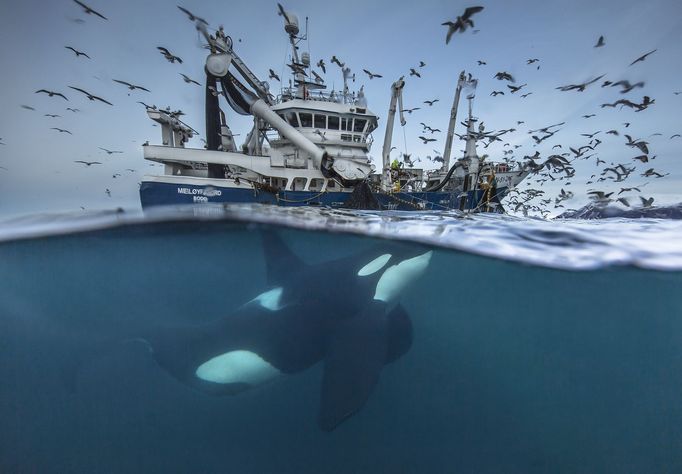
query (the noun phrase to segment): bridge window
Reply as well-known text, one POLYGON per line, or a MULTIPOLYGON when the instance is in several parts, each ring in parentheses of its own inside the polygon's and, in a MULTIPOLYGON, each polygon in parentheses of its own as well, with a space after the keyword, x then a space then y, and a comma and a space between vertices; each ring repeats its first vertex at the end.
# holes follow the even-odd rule
POLYGON ((301 177, 297 177, 293 179, 291 189, 293 191, 299 190, 300 191, 304 190, 307 182, 307 178, 301 177))
POLYGON ((312 115, 313 114, 307 113, 299 113, 301 127, 312 127, 313 122, 312 115))
POLYGON ((367 120, 363 119, 360 119, 356 118, 354 124, 353 132, 363 132, 364 129, 366 124, 367 120))
POLYGON ((314 124, 315 128, 322 129, 326 129, 326 117, 325 115, 315 114, 314 117, 314 124))
POLYGON ((339 117, 337 116, 328 116, 328 128, 332 130, 338 130, 339 128, 339 117))
POLYGON ((299 123, 297 114, 294 112, 286 112, 286 120, 291 126, 295 127, 299 127, 299 123))
POLYGON ((321 191, 323 187, 324 183, 325 180, 321 178, 314 178, 310 180, 309 191, 321 191))

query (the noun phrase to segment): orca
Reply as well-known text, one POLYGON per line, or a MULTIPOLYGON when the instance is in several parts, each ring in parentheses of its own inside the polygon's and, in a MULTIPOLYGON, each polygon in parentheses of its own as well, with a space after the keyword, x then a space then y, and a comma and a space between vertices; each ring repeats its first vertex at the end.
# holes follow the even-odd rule
POLYGON ((412 322, 399 301, 403 291, 426 271, 433 252, 414 245, 389 244, 348 257, 319 264, 306 264, 289 249, 274 230, 262 232, 268 289, 230 314, 200 326, 165 327, 144 336, 158 365, 182 383, 195 389, 213 395, 235 394, 268 382, 279 376, 302 371, 318 363, 323 363, 318 424, 322 430, 331 431, 362 408, 378 381, 382 368, 408 352, 412 343, 412 322))

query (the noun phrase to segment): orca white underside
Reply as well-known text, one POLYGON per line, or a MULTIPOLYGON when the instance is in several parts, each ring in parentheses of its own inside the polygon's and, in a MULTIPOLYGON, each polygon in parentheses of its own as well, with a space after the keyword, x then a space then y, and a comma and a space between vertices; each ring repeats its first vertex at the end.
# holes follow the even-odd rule
POLYGON ((279 375, 282 373, 258 355, 252 352, 243 350, 237 350, 225 353, 215 357, 205 362, 198 367, 195 372, 196 376, 205 381, 222 384, 243 383, 251 385, 258 385, 267 382, 279 375))

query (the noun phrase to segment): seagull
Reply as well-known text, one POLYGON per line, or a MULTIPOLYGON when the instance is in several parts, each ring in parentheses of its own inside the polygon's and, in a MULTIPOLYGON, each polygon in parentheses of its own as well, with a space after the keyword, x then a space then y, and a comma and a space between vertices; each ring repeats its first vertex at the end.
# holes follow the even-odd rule
POLYGON ((479 66, 483 65, 487 65, 487 63, 486 62, 481 60, 477 60, 477 62, 479 66))
POLYGON ((68 111, 70 111, 75 113, 80 112, 80 109, 68 107, 65 109, 68 111))
POLYGON ((194 22, 198 22, 202 23, 207 26, 209 25, 207 21, 202 18, 198 17, 190 12, 190 11, 180 6, 177 6, 177 8, 187 15, 190 20, 194 22))
POLYGON ((88 99, 92 101, 97 100, 107 104, 113 106, 113 104, 97 96, 95 96, 84 90, 76 87, 71 86, 67 86, 70 88, 78 91, 84 94, 88 97, 88 99))
POLYGON ((75 163, 80 163, 84 164, 89 167, 95 164, 103 164, 100 162, 94 161, 92 162, 80 160, 76 160, 75 163))
POLYGON ((439 101, 439 99, 435 99, 431 100, 426 100, 422 102, 425 104, 429 104, 427 105, 431 106, 435 103, 439 101))
POLYGON ((321 68, 324 74, 325 73, 326 75, 326 66, 323 59, 320 59, 317 64, 317 67, 321 68))
POLYGON ((658 172, 657 172, 652 168, 650 168, 640 175, 646 177, 650 177, 654 176, 658 178, 661 178, 668 175, 670 173, 662 174, 658 172))
POLYGON ((340 62, 340 61, 334 54, 331 59, 331 61, 332 63, 336 63, 339 67, 343 68, 345 65, 345 63, 340 62))
POLYGON ((426 63, 420 60, 419 65, 420 68, 422 68, 426 66, 426 63))
POLYGON ((642 203, 642 207, 646 208, 651 207, 654 201, 654 197, 648 198, 650 199, 645 199, 644 197, 640 196, 640 199, 642 203))
POLYGON ((504 92, 502 91, 492 91, 490 95, 492 96, 503 95, 504 95, 504 92))
POLYGON ((377 74, 373 73, 366 69, 363 69, 363 73, 364 72, 368 75, 370 80, 376 77, 377 78, 381 78, 384 76, 377 74))
POLYGON ((426 144, 430 142, 436 141, 436 139, 432 138, 427 138, 423 136, 419 136, 418 138, 423 141, 423 144, 426 144))
POLYGON ((584 91, 587 86, 595 82, 596 82, 605 76, 605 74, 600 76, 596 78, 581 84, 573 85, 562 86, 555 88, 562 91, 565 91, 576 90, 580 92, 584 91))
POLYGON ((281 82, 280 78, 279 77, 273 70, 274 69, 269 69, 269 77, 270 79, 274 79, 281 82))
POLYGON ((495 78, 499 80, 507 80, 511 82, 515 82, 515 81, 512 75, 507 72, 497 72, 494 77, 495 78))
POLYGON ((532 59, 527 59, 527 65, 529 65, 539 61, 539 59, 538 58, 534 58, 532 59))
POLYGON ((419 110, 421 109, 418 107, 414 108, 408 109, 403 109, 399 110, 402 112, 406 112, 410 114, 414 111, 419 110))
POLYGON ((525 98, 534 93, 532 92, 528 92, 530 93, 523 94, 522 93, 521 98, 525 98))
POLYGON ((80 56, 85 56, 86 58, 91 59, 86 53, 79 51, 74 48, 70 46, 65 46, 65 48, 70 50, 74 52, 78 58, 80 56))
POLYGON ((643 163, 647 163, 649 160, 648 156, 644 154, 634 157, 633 156, 633 160, 638 160, 643 163))
POLYGON ((671 136, 670 139, 678 138, 682 137, 680 134, 675 134, 671 136))
POLYGON ((613 129, 608 131, 607 130, 606 134, 611 134, 617 136, 619 136, 619 132, 617 130, 613 129))
POLYGON ((36 93, 45 93, 49 95, 49 97, 58 96, 62 97, 63 98, 68 101, 68 98, 63 94, 58 92, 50 91, 43 89, 41 89, 35 92, 36 93))
POLYGON ((520 90, 524 87, 528 85, 526 84, 522 84, 524 85, 517 86, 507 85, 507 86, 511 91, 512 94, 519 91, 520 90))
POLYGON ((113 79, 114 82, 127 86, 129 90, 134 91, 132 90, 139 89, 147 92, 151 92, 149 90, 141 86, 139 86, 120 80, 113 79))
POLYGON ((453 22, 449 21, 442 23, 442 26, 449 26, 448 31, 446 37, 446 44, 449 43, 453 34, 459 31, 464 32, 469 26, 474 27, 474 23, 470 18, 475 14, 483 10, 485 8, 481 6, 477 6, 475 7, 469 7, 465 9, 464 13, 460 16, 453 22))
POLYGON ((124 153, 121 151, 109 150, 105 148, 101 147, 98 147, 99 149, 104 151, 109 155, 119 153, 124 153))
POLYGON ((603 47, 605 44, 604 40, 604 36, 600 36, 598 39, 597 43, 595 44, 594 48, 603 47))
POLYGON ((588 119, 592 117, 596 116, 596 114, 588 114, 586 115, 582 115, 583 118, 588 119))
POLYGON ((626 145, 632 147, 637 147, 642 153, 647 154, 649 153, 648 146, 647 148, 648 142, 647 142, 640 140, 634 140, 631 136, 626 134, 625 136, 627 140, 626 145))
POLYGON ((60 115, 54 114, 44 114, 44 116, 54 118, 62 117, 60 115))
POLYGON ((30 106, 26 105, 23 105, 22 103, 21 107, 28 110, 35 111, 36 109, 30 106))
POLYGON ((323 141, 327 141, 326 134, 326 132, 322 132, 318 129, 315 129, 313 133, 314 133, 320 136, 323 141))
POLYGON ((617 195, 619 195, 624 192, 629 192, 635 190, 633 191, 641 192, 641 190, 637 187, 627 187, 625 188, 621 188, 617 195))
POLYGON ((71 132, 68 130, 55 127, 50 128, 53 130, 56 130, 61 133, 67 133, 73 135, 72 132, 71 132))
POLYGON ((177 61, 181 64, 183 62, 181 58, 172 54, 169 50, 164 47, 157 47, 157 48, 164 56, 169 62, 174 63, 177 61))
POLYGON ((640 81, 634 84, 630 84, 630 82, 626 80, 622 80, 615 83, 611 84, 611 87, 622 86, 622 90, 620 92, 623 94, 630 92, 633 89, 639 87, 639 88, 644 87, 645 83, 640 81))
POLYGON ((643 61, 650 55, 657 51, 657 49, 655 49, 651 51, 647 53, 646 53, 638 58, 632 62, 629 66, 631 66, 637 63, 638 62, 643 61))
POLYGON ((193 83, 200 86, 201 84, 198 82, 190 78, 186 75, 182 73, 178 73, 183 77, 184 82, 189 83, 193 83))
POLYGON ((410 76, 416 76, 421 78, 421 76, 414 68, 410 68, 410 76))
POLYGON ((105 20, 109 20, 106 17, 91 8, 83 3, 77 0, 74 0, 74 2, 81 6, 84 10, 86 14, 93 14, 105 20))

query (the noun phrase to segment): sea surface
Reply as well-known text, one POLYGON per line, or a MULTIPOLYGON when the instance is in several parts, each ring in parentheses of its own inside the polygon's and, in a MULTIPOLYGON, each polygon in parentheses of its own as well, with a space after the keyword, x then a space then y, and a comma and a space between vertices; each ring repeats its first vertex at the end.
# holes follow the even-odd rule
POLYGON ((383 213, 237 206, 174 209, 145 214, 121 212, 37 215, 0 223, 0 472, 5 473, 517 473, 682 472, 682 220, 656 219, 545 220, 455 213, 383 213), (186 386, 160 367, 140 337, 160 327, 198 327, 224 317, 269 288, 263 234, 275 232, 306 266, 329 261, 317 277, 338 293, 347 289, 336 284, 334 261, 372 249, 401 247, 416 254, 434 250, 427 272, 402 292, 400 300, 413 325, 413 340, 408 352, 383 368, 377 384, 362 409, 329 433, 317 425, 323 363, 234 396, 210 396, 186 386))

